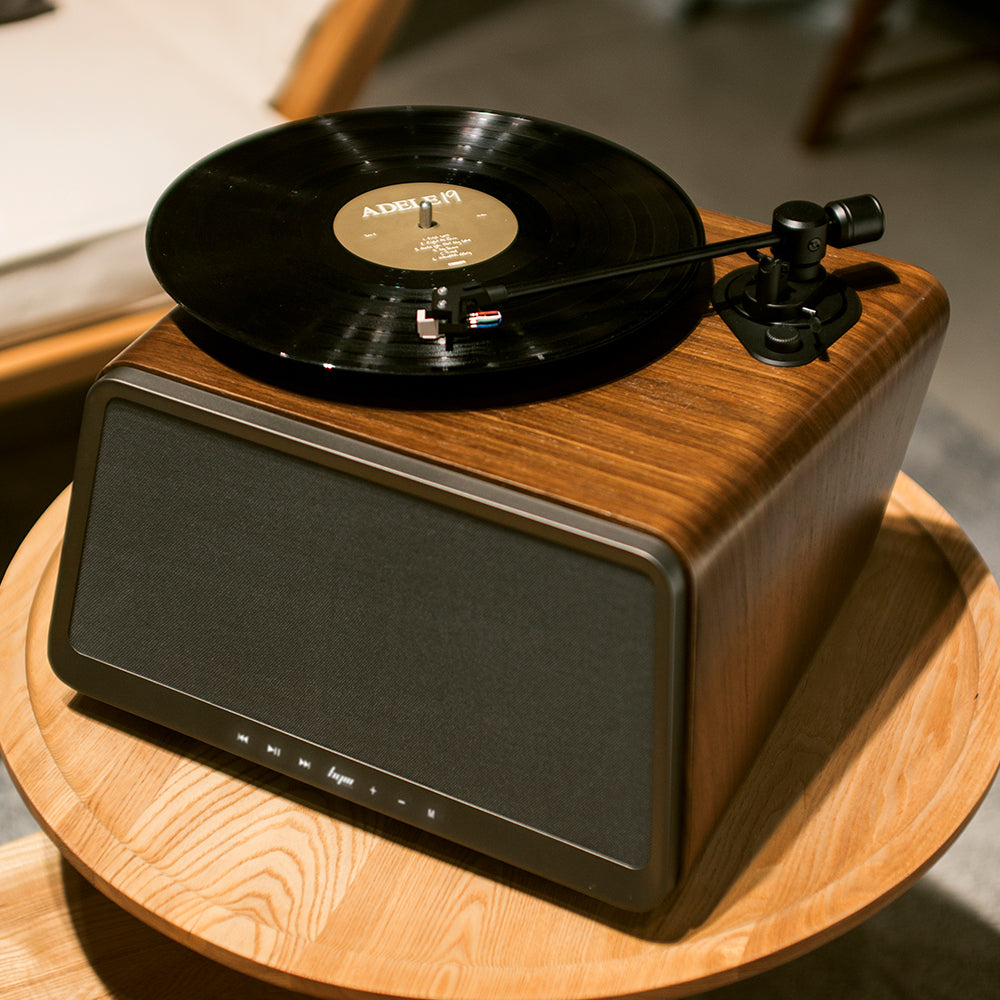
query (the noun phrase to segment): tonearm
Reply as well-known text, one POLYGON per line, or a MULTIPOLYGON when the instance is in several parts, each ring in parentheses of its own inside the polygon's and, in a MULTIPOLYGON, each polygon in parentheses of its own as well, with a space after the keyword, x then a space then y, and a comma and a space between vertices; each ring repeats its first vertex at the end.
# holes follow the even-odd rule
POLYGON ((456 336, 470 330, 499 326, 504 319, 497 306, 518 299, 616 278, 622 278, 740 253, 749 253, 757 263, 728 273, 716 285, 711 299, 718 313, 754 356, 768 363, 785 366, 802 365, 825 355, 826 349, 861 317, 861 304, 856 292, 837 275, 829 273, 821 264, 828 246, 840 248, 876 241, 884 234, 884 209, 874 196, 867 194, 830 202, 825 207, 809 201, 789 201, 775 208, 770 231, 709 244, 616 267, 581 271, 552 281, 514 284, 439 286, 432 290, 430 306, 417 309, 417 332, 422 339, 443 341, 450 350, 456 336))

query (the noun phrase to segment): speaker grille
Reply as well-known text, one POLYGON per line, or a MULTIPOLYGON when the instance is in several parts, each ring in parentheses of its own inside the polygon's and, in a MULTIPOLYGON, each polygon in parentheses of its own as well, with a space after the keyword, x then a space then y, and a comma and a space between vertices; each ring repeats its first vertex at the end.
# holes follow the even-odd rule
POLYGON ((468 512, 442 498, 368 478, 365 468, 292 455, 256 441, 121 399, 111 399, 106 410, 70 627, 71 643, 78 652, 631 866, 647 864, 650 850, 656 612, 653 585, 646 573, 509 523, 468 512))

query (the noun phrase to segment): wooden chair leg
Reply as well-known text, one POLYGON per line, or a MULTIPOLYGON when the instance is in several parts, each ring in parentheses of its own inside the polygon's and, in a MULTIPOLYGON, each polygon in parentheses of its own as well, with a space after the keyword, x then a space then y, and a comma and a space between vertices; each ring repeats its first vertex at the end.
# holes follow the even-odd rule
POLYGON ((835 48, 817 90, 801 134, 802 141, 808 146, 815 147, 829 142, 833 134, 837 115, 847 94, 856 84, 859 68, 881 28, 884 16, 893 0, 856 0, 849 24, 835 48))

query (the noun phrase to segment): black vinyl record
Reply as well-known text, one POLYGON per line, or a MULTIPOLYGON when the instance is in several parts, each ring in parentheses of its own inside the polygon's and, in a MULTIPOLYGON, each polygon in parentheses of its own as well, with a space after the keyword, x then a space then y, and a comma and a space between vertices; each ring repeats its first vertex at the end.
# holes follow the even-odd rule
POLYGON ((460 333, 446 342, 417 336, 416 310, 430 306, 435 286, 537 283, 596 268, 613 267, 701 245, 705 241, 699 216, 683 191, 665 173, 623 148, 572 128, 525 117, 468 108, 369 108, 297 121, 256 134, 214 153, 187 171, 162 196, 151 217, 146 240, 151 267, 163 287, 195 321, 181 324, 199 343, 255 368, 254 375, 311 389, 348 384, 374 395, 397 392, 433 399, 498 383, 542 386, 568 366, 604 379, 604 366, 638 353, 663 353, 690 323, 699 267, 691 265, 566 288, 509 302, 499 326, 460 333))

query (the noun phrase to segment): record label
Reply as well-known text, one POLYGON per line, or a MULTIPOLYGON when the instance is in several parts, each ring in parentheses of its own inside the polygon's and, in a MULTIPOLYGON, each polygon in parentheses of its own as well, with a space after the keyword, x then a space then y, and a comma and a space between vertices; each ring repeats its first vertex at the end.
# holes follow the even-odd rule
POLYGON ((378 265, 412 271, 434 271, 477 264, 494 257, 511 245, 518 233, 517 217, 503 202, 484 192, 470 187, 450 185, 432 186, 424 181, 377 187, 348 201, 336 214, 333 224, 334 234, 343 247, 358 257, 378 265))

